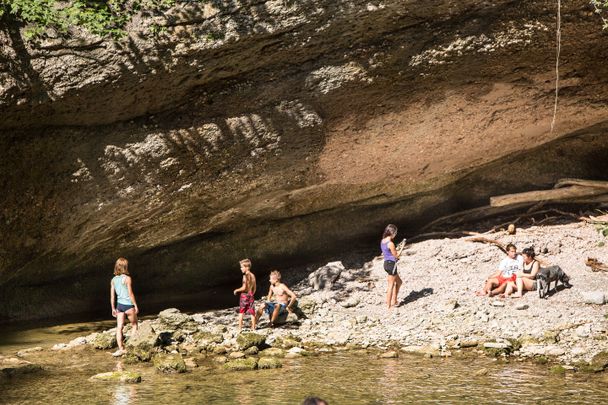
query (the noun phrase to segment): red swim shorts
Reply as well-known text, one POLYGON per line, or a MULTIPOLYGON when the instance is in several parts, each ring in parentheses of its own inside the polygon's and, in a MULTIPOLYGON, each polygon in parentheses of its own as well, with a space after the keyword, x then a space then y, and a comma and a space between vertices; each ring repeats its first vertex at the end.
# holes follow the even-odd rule
POLYGON ((253 315, 255 314, 254 303, 255 303, 254 296, 252 293, 241 293, 240 296, 239 309, 239 313, 244 313, 253 315))
POLYGON ((502 274, 501 273, 498 277, 499 285, 501 285, 510 281, 515 282, 516 280, 516 274, 512 274, 511 276, 506 278, 502 276, 502 274))

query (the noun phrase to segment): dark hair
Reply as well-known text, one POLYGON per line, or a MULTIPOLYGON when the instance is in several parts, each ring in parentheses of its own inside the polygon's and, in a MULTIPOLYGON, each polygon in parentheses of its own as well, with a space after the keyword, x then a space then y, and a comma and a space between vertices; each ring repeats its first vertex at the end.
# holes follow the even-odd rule
POLYGON ((393 224, 388 224, 390 225, 387 225, 383 233, 383 234, 382 238, 385 238, 389 236, 395 236, 397 233, 397 226, 393 224))
POLYGON ((516 248, 516 246, 512 243, 508 243, 510 244, 507 244, 505 249, 507 253, 511 248, 517 249, 516 248))
POLYGON ((304 399, 304 400, 302 403, 302 405, 329 405, 326 401, 318 397, 312 397, 312 396, 304 399))
POLYGON ((529 247, 524 249, 523 248, 522 254, 524 254, 528 256, 533 259, 535 258, 535 252, 533 247, 529 247))

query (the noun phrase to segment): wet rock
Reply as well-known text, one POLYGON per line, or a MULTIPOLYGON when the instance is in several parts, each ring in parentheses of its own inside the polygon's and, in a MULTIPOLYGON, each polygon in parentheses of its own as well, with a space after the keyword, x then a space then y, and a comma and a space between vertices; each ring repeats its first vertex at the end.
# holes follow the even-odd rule
POLYGON ((68 347, 71 348, 84 345, 87 344, 87 339, 84 337, 77 337, 68 343, 68 347))
POLYGON ((266 369, 281 368, 282 366, 282 362, 276 357, 262 357, 258 360, 257 367, 259 369, 266 369))
POLYGON ((197 368, 198 366, 196 359, 190 357, 183 360, 187 368, 197 368))
POLYGON ((182 356, 179 354, 161 354, 154 355, 153 362, 156 369, 164 373, 182 373, 186 372, 186 366, 182 356))
POLYGON ((301 339, 297 337, 290 335, 285 335, 287 336, 277 337, 275 340, 273 346, 278 347, 285 349, 288 349, 302 345, 301 344, 301 339))
POLYGON ((217 355, 222 354, 228 353, 226 347, 218 345, 218 346, 213 347, 212 352, 217 355))
POLYGON ((228 362, 228 358, 225 356, 217 356, 213 358, 213 361, 219 364, 224 364, 228 362))
POLYGON ((608 351, 604 351, 597 354, 593 357, 590 363, 591 367, 596 371, 603 371, 607 369, 608 369, 608 351))
POLYGON ((258 360, 252 356, 247 358, 237 359, 228 361, 224 365, 225 368, 232 371, 236 371, 253 370, 257 368, 258 360))
POLYGON ((484 376, 488 374, 489 373, 488 369, 484 368, 482 368, 474 373, 475 376, 484 376))
POLYGON ((111 382, 130 383, 141 383, 141 375, 138 373, 130 371, 113 371, 111 372, 100 373, 90 377, 90 380, 97 381, 111 382))
POLYGON ((240 333, 236 340, 238 345, 241 350, 245 350, 253 346, 260 347, 264 345, 266 338, 265 336, 255 333, 240 333))
POLYGON ((399 356, 397 352, 395 351, 390 351, 382 353, 379 356, 379 358, 398 358, 399 356))
POLYGON ((298 353, 297 353, 290 352, 286 353, 284 357, 287 359, 292 359, 302 357, 302 354, 298 353))
POLYGON ((41 347, 34 347, 30 348, 22 349, 15 354, 19 357, 23 357, 28 355, 32 353, 43 351, 43 348, 41 347))
POLYGON ((583 303, 587 304, 591 304, 602 305, 606 302, 606 298, 604 293, 600 291, 588 291, 586 292, 582 292, 580 293, 583 303))
POLYGON ((97 334, 90 343, 97 349, 104 350, 116 348, 117 346, 116 336, 112 333, 103 332, 97 334))
POLYGON ((339 262, 331 262, 313 272, 308 276, 308 280, 311 287, 315 290, 322 290, 326 289, 330 291, 340 276, 341 272, 345 270, 345 269, 342 263, 338 261, 339 262))
POLYGON ((525 310, 529 308, 529 305, 527 304, 519 304, 515 306, 515 309, 518 310, 525 310))
POLYGON ((566 373, 566 369, 561 365, 554 365, 549 369, 550 373, 554 374, 561 375, 566 373))
POLYGON ((25 360, 14 357, 0 357, 0 378, 9 378, 25 374, 35 373, 43 370, 42 366, 33 363, 25 360))

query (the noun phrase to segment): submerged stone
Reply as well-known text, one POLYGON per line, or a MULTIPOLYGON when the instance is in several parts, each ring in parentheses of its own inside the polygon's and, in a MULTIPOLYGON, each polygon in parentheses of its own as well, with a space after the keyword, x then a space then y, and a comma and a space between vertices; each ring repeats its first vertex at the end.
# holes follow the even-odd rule
POLYGON ((115 382, 128 383, 141 383, 141 375, 135 372, 127 371, 114 371, 110 372, 100 373, 90 377, 90 380, 97 381, 115 382))
POLYGON ((7 378, 14 377, 20 375, 33 373, 38 372, 43 370, 42 366, 30 362, 22 359, 12 357, 6 358, 0 357, 0 378, 7 378))
POLYGON ((154 366, 158 370, 165 373, 182 373, 186 372, 186 366, 184 360, 180 354, 157 354, 153 359, 154 366))
POLYGON ((111 333, 99 333, 92 339, 91 344, 97 349, 103 350, 112 349, 117 347, 117 343, 115 334, 111 333))

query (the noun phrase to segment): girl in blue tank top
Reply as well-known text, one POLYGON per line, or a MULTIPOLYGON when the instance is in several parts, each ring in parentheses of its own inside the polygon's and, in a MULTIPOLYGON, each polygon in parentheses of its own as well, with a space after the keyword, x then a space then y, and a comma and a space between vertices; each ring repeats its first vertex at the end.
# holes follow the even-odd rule
POLYGON ((394 240, 397 234, 397 227, 392 224, 388 224, 384 231, 381 242, 381 248, 384 259, 384 269, 387 273, 387 285, 386 302, 389 309, 394 306, 397 306, 397 299, 400 288, 402 284, 402 280, 397 272, 397 262, 400 256, 395 247, 394 240))
POLYGON ((123 341, 123 334, 122 330, 127 316, 132 326, 132 333, 137 332, 137 315, 139 311, 132 288, 132 281, 128 269, 128 263, 127 259, 121 257, 116 261, 114 269, 114 276, 111 281, 110 286, 111 291, 110 295, 112 314, 117 319, 116 338, 118 346, 118 350, 111 355, 118 357, 125 353, 123 341))

